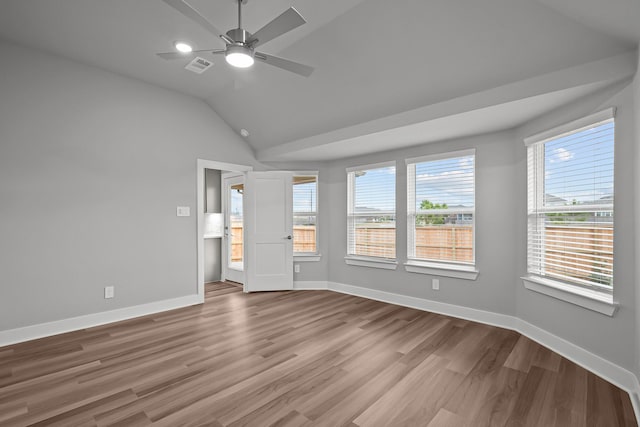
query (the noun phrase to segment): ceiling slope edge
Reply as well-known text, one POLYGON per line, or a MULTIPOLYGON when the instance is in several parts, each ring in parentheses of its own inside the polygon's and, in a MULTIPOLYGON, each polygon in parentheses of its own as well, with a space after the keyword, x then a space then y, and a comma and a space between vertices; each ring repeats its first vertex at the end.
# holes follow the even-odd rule
MULTIPOLYGON (((418 130, 423 131, 428 123, 439 121, 443 123, 448 119, 457 117, 461 118, 467 113, 490 111, 494 107, 509 107, 507 108, 496 108, 494 112, 504 114, 517 108, 532 107, 531 117, 514 116, 511 121, 506 120, 490 129, 495 131, 519 125, 524 118, 532 118, 545 112, 534 109, 546 104, 549 111, 563 104, 612 84, 633 76, 637 67, 637 51, 633 50, 628 52, 585 64, 568 68, 415 109, 321 134, 289 142, 265 149, 256 151, 257 159, 261 161, 316 160, 320 161, 384 150, 378 146, 380 135, 405 134, 418 130), (355 145, 350 149, 339 149, 350 144, 355 145), (563 102, 563 97, 568 98, 563 102)), ((403 147, 426 142, 409 137, 403 147)), ((476 114, 477 118, 490 119, 492 114, 476 114)), ((387 144, 386 150, 400 146, 389 147, 387 144)), ((448 139, 444 134, 441 139, 448 139)))

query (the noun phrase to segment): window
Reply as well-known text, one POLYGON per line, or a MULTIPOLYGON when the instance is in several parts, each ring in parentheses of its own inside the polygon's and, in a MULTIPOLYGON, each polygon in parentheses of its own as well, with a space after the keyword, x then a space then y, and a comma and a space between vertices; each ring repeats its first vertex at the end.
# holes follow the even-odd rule
POLYGON ((295 173, 293 177, 293 235, 294 255, 317 255, 317 191, 318 177, 317 172, 311 172, 309 173, 295 173))
POLYGON ((613 109, 580 120, 566 126, 527 139, 528 183, 528 274, 592 290, 611 292, 613 285, 614 191, 614 128, 613 109))
POLYGON ((391 260, 396 258, 396 239, 395 186, 396 182, 395 171, 395 162, 386 163, 347 169, 348 177, 348 243, 347 256, 353 256, 370 257, 391 260))
POLYGON ((475 150, 470 150, 460 151, 411 159, 407 159, 407 235, 409 264, 413 261, 427 261, 444 264, 441 268, 458 265, 473 265, 475 261, 474 250, 475 182, 475 150))

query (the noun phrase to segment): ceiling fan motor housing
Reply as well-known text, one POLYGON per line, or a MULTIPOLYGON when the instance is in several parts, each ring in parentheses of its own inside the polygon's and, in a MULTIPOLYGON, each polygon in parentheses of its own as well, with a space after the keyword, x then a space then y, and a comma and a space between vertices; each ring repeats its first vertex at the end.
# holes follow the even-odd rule
POLYGON ((225 34, 236 43, 243 44, 243 45, 247 43, 247 39, 248 40, 251 38, 252 34, 245 30, 241 28, 238 28, 230 30, 225 34))

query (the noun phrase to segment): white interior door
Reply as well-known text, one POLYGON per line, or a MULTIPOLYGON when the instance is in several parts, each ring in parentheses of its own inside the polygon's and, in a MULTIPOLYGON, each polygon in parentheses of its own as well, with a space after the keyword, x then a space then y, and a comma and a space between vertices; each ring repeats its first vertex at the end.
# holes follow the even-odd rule
POLYGON ((244 175, 236 175, 222 174, 222 197, 223 201, 222 205, 224 214, 224 230, 222 244, 222 275, 223 279, 241 283, 245 283, 244 260, 244 243, 243 210, 244 175))
POLYGON ((244 206, 245 242, 245 259, 246 281, 244 289, 247 292, 293 289, 293 245, 292 172, 248 172, 245 183, 244 206))

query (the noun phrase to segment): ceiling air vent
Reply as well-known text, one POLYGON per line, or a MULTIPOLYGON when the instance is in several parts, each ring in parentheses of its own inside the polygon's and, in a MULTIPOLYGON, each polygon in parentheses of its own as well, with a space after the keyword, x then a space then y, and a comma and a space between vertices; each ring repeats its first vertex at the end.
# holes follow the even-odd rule
POLYGON ((195 57, 190 63, 185 66, 185 69, 189 70, 198 74, 202 73, 213 65, 213 62, 212 62, 200 57, 195 57))

